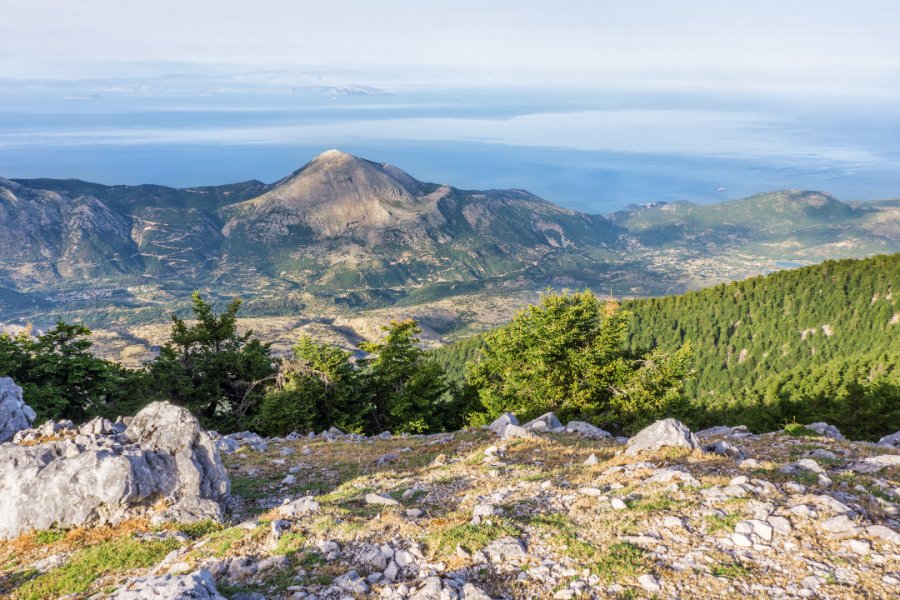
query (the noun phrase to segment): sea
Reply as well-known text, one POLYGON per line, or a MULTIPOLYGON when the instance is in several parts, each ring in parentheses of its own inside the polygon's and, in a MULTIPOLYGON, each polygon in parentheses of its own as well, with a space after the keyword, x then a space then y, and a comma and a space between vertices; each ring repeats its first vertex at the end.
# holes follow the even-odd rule
POLYGON ((270 183, 289 175, 325 149, 337 148, 375 162, 393 164, 420 180, 470 189, 519 188, 568 208, 594 214, 607 214, 632 205, 661 202, 719 202, 779 189, 822 190, 848 202, 900 198, 900 113, 896 99, 859 97, 849 92, 830 95, 697 90, 607 89, 597 85, 581 87, 441 86, 288 85, 274 81, 197 80, 187 76, 172 75, 150 79, 40 80, 0 79, 0 178, 74 178, 107 184, 155 184, 182 187, 225 184, 252 179, 270 183))

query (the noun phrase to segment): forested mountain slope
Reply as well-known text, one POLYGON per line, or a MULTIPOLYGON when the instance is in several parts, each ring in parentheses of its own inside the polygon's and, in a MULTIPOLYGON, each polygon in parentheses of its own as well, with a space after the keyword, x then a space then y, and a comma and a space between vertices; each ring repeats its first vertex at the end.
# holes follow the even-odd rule
MULTIPOLYGON (((848 434, 867 429, 877 420, 877 430, 887 433, 900 429, 900 253, 861 260, 828 261, 815 266, 771 274, 680 295, 627 301, 622 306, 632 314, 628 342, 632 350, 659 348, 672 352, 688 341, 694 350, 694 376, 688 380, 683 417, 696 425, 745 424, 757 430, 772 430, 793 419, 804 422, 823 420, 836 423, 848 434)), ((482 338, 477 335, 433 352, 457 382, 463 378, 465 363, 477 360, 482 338)))
MULTIPOLYGON (((727 420, 757 422, 761 428, 778 425, 777 420, 794 417, 799 420, 818 418, 850 422, 865 418, 898 418, 900 397, 900 253, 863 260, 828 261, 817 266, 772 274, 677 296, 630 301, 624 305, 634 314, 629 344, 635 348, 652 346, 672 350, 688 340, 694 348, 696 375, 687 385, 698 419, 708 422, 727 420), (856 412, 863 396, 884 395, 884 413, 864 415, 856 412)), ((897 429, 896 421, 884 427, 897 429)))

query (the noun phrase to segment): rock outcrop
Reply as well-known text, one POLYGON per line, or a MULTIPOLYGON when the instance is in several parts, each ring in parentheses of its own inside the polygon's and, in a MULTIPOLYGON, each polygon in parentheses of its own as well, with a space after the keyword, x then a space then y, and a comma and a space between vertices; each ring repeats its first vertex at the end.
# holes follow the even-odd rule
POLYGON ((553 412, 548 412, 530 421, 523 426, 528 432, 543 432, 556 431, 562 429, 562 424, 553 412))
POLYGON ((34 411, 23 401, 22 390, 10 377, 1 377, 0 382, 0 444, 9 440, 19 431, 30 428, 36 416, 34 411))
POLYGON ((625 455, 635 455, 646 450, 655 450, 665 446, 678 447, 685 447, 693 450, 700 446, 698 440, 688 427, 674 418, 669 418, 658 421, 643 429, 629 440, 625 451, 625 455))
MULTIPOLYGON (((87 434, 66 428, 56 431, 63 439, 23 446, 13 443, 0 446, 0 539, 13 538, 28 531, 119 523, 129 517, 148 516, 158 522, 170 520, 186 522, 221 517, 221 505, 229 498, 230 484, 214 442, 187 410, 167 403, 153 403, 138 413, 123 433, 87 434)), ((82 431, 114 429, 103 422, 98 422, 82 431)), ((24 431, 18 437, 34 438, 24 431)))
POLYGON ((118 590, 111 596, 111 600, 227 600, 218 591, 212 576, 208 571, 201 570, 196 572, 183 575, 167 575, 136 578, 118 590))
POLYGON ((900 448, 900 430, 894 433, 880 438, 877 444, 881 446, 896 448, 900 448))

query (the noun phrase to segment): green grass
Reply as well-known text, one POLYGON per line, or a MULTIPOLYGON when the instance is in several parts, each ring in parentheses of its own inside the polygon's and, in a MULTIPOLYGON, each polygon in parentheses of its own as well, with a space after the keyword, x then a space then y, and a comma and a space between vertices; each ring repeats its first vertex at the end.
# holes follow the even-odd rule
POLYGON ((614 543, 604 550, 602 554, 594 564, 591 570, 608 582, 620 581, 624 577, 635 577, 650 567, 642 549, 632 544, 626 543, 614 543))
POLYGON ((424 540, 430 551, 437 556, 446 556, 454 554, 457 545, 472 553, 479 551, 492 541, 505 536, 514 536, 519 534, 519 530, 513 525, 500 519, 495 518, 493 524, 481 524, 477 525, 467 524, 447 527, 428 534, 424 540))
POLYGON ((273 555, 289 555, 295 553, 302 547, 306 540, 306 536, 300 533, 290 532, 286 532, 281 536, 272 552, 273 555))
POLYGON ((720 564, 712 568, 712 575, 716 577, 721 577, 731 579, 737 579, 749 576, 752 573, 750 569, 739 563, 720 564))
POLYGON ((209 538, 206 545, 202 549, 205 553, 208 552, 215 556, 220 557, 225 555, 232 546, 242 538, 247 531, 240 527, 232 527, 213 533, 209 538))
POLYGON ((42 600, 72 594, 80 594, 86 592, 97 579, 109 574, 150 567, 180 545, 176 540, 148 541, 126 538, 106 542, 77 551, 71 556, 69 561, 61 567, 39 575, 20 586, 12 595, 18 600, 42 600))
POLYGON ((183 533, 193 539, 197 539, 225 529, 222 524, 209 519, 197 522, 176 525, 175 529, 183 533))
POLYGON ((739 515, 732 514, 723 516, 715 515, 708 515, 704 517, 707 525, 707 534, 713 534, 722 531, 732 531, 736 525, 741 519, 739 515))
POLYGON ((610 582, 618 581, 624 577, 633 577, 650 567, 642 549, 632 544, 626 543, 614 543, 605 548, 601 548, 591 543, 581 535, 578 526, 567 517, 559 513, 533 516, 529 522, 531 526, 548 531, 554 544, 567 556, 589 566, 591 572, 610 582))
POLYGON ((51 529, 51 530, 40 531, 35 533, 35 542, 42 545, 46 545, 54 543, 64 538, 66 534, 64 531, 51 529))
POLYGON ((785 424, 784 429, 784 433, 793 437, 822 437, 818 433, 797 422, 793 422, 785 424))
POLYGON ((629 503, 628 507, 633 510, 643 512, 669 511, 675 508, 686 505, 686 501, 674 499, 664 494, 658 494, 643 498, 638 499, 629 503))

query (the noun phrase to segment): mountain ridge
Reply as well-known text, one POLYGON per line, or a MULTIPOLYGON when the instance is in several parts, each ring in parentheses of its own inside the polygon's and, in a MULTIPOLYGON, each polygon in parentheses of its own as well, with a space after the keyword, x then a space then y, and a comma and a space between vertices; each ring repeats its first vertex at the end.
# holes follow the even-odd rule
MULTIPOLYGON (((783 261, 800 264, 900 250, 900 207, 892 203, 845 203, 825 193, 793 190, 766 193, 717 205, 657 204, 601 216, 563 208, 521 189, 470 190, 420 181, 398 168, 330 149, 272 185, 252 180, 228 185, 178 189, 152 185, 110 186, 76 180, 0 180, 0 273, 5 287, 35 300, 19 299, 8 306, 38 306, 51 297, 63 311, 96 308, 101 301, 93 289, 108 288, 108 310, 149 307, 188 296, 195 288, 219 295, 239 295, 279 305, 319 303, 355 308, 428 302, 462 293, 527 294, 550 287, 612 289, 617 295, 646 296, 682 291, 781 268, 783 261)), ((44 317, 24 309, 0 312, 0 320, 44 317)))

